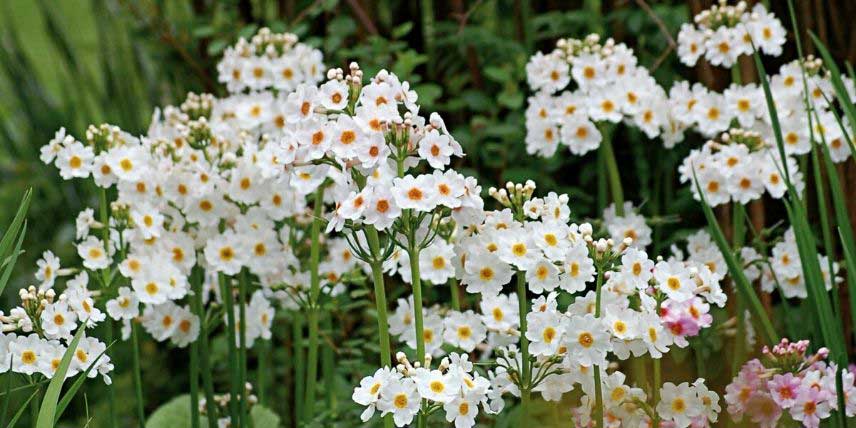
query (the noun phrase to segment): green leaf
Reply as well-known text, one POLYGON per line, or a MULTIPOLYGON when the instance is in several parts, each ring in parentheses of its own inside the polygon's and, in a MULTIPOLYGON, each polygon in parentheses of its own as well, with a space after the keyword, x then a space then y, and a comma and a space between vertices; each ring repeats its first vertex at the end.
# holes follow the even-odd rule
POLYGON ((413 27, 413 22, 406 22, 392 29, 391 35, 393 39, 399 39, 409 34, 413 27))
POLYGON ((21 252, 21 247, 27 228, 27 222, 25 221, 22 226, 16 246, 13 252, 4 263, 4 270, 0 279, 0 295, 7 284, 16 263, 18 257, 21 252))
POLYGON ((11 419, 6 428, 12 428, 16 427, 17 422, 21 417, 34 397, 36 397, 40 390, 36 389, 23 403, 21 403, 19 408, 11 419))
MULTIPOLYGON (((147 428, 191 428, 189 395, 185 394, 174 398, 160 407, 149 417, 145 426, 147 428)), ((250 412, 253 422, 254 428, 276 428, 280 427, 280 419, 278 415, 268 408, 262 405, 254 405, 250 412)), ((203 426, 207 425, 207 418, 202 416, 199 424, 203 426)))
POLYGON ((712 210, 708 204, 693 169, 693 180, 701 201, 703 211, 708 223, 708 228, 713 239, 723 256, 734 284, 743 299, 747 304, 753 319, 759 324, 761 328, 759 333, 767 344, 774 344, 778 342, 779 338, 753 287, 746 277, 742 267, 738 262, 718 223, 712 210))
POLYGON ((32 190, 28 189, 24 194, 17 210, 16 214, 7 230, 5 232, 2 239, 0 241, 0 258, 5 259, 9 254, 9 249, 14 239, 18 234, 21 228, 28 210, 32 194, 32 190))
POLYGON ((72 357, 85 330, 83 322, 79 328, 64 354, 58 367, 54 375, 45 392, 36 423, 36 428, 53 428, 54 424, 59 397, 72 357))
POLYGON ((96 367, 98 362, 107 352, 115 341, 107 346, 87 368, 84 372, 80 374, 73 384, 68 389, 58 403, 56 412, 55 421, 58 422, 65 410, 80 388, 88 378, 89 373, 96 367))

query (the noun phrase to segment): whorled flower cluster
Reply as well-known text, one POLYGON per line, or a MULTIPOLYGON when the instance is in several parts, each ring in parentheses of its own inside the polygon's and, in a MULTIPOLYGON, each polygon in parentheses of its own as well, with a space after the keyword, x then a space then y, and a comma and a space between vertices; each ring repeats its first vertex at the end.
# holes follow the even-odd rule
MULTIPOLYGON (((838 399, 836 391, 836 364, 825 361, 829 350, 822 348, 813 354, 809 352, 809 342, 805 340, 792 343, 785 339, 771 348, 765 346, 760 359, 754 359, 744 364, 739 373, 726 388, 725 398, 728 413, 737 421, 747 418, 756 426, 768 428, 797 423, 807 427, 816 428, 838 408, 838 399)), ((844 412, 848 418, 856 415, 856 387, 854 383, 856 376, 850 369, 842 373, 845 408, 844 412)))
POLYGON ((488 400, 491 394, 490 381, 474 370, 474 365, 466 354, 452 353, 442 359, 436 369, 430 368, 431 358, 427 359, 424 366, 418 362, 411 364, 403 352, 396 355, 397 364, 394 368, 385 367, 377 370, 373 375, 364 377, 354 390, 352 398, 355 402, 366 407, 361 416, 364 422, 370 419, 377 410, 383 415, 391 414, 396 426, 405 426, 411 423, 415 416, 421 411, 431 414, 442 409, 448 422, 453 423, 457 428, 473 427, 481 405, 486 413, 495 413, 489 405, 488 400), (422 410, 423 401, 427 403, 427 408, 422 410))
MULTIPOLYGON (((842 162, 850 158, 850 146, 846 139, 850 132, 849 127, 839 122, 834 111, 832 84, 819 59, 809 58, 803 62, 795 61, 783 65, 777 74, 770 77, 770 88, 777 112, 781 128, 784 150, 787 155, 801 155, 811 152, 812 143, 825 144, 834 162, 842 162), (806 98, 810 102, 813 111, 811 115, 806 109, 806 98), (806 71, 805 85, 803 80, 802 69, 806 71)), ((703 135, 712 138, 735 127, 758 133, 762 139, 771 143, 775 148, 775 134, 771 124, 763 89, 756 84, 733 84, 721 94, 710 90, 698 83, 691 85, 685 80, 674 85, 669 92, 669 103, 671 115, 682 129, 694 129, 703 135)), ((856 94, 852 80, 843 76, 844 86, 852 96, 856 94)))
MULTIPOLYGON (((592 421, 594 404, 593 367, 610 367, 612 354, 618 361, 647 354, 660 359, 672 346, 687 347, 689 338, 711 325, 710 304, 725 305, 725 296, 719 284, 725 272, 713 273, 704 262, 650 259, 644 251, 631 245, 633 238, 624 235, 617 246, 610 238, 595 239, 591 224, 569 224, 570 212, 567 196, 550 193, 544 198, 533 198, 534 182, 523 185, 510 184, 504 189, 490 189, 490 193, 504 208, 484 213, 482 222, 457 230, 450 245, 454 252, 451 259, 456 277, 469 293, 480 294, 479 312, 450 310, 436 305, 423 310, 423 330, 426 354, 440 356, 445 348, 479 353, 482 359, 495 360, 495 366, 482 378, 489 381, 485 411, 500 412, 505 404, 503 395, 520 396, 521 388, 540 393, 545 400, 556 402, 579 385, 584 397, 573 414, 584 425, 592 421), (525 283, 525 291, 539 297, 527 303, 526 330, 521 332, 518 294, 502 292, 515 276, 525 283), (560 310, 559 291, 576 296, 570 305, 560 310), (524 334, 531 360, 524 362, 519 343, 524 334), (521 384, 524 363, 532 366, 529 384, 521 384), (589 290, 599 275, 605 280, 601 290, 589 290), (597 293, 602 293, 602 309, 598 309, 597 293)), ((614 370, 602 379, 607 417, 633 426, 656 417, 674 422, 676 426, 717 421, 718 396, 706 388, 702 379, 691 385, 663 385, 663 400, 681 400, 685 407, 648 403, 649 394, 625 383, 625 374, 614 370)), ((399 300, 397 309, 389 321, 390 333, 413 349, 415 340, 413 297, 399 300)), ((355 391, 355 399, 378 381, 370 376, 355 391)), ((359 403, 368 406, 372 414, 371 401, 363 398, 359 403)), ((376 376, 389 376, 389 369, 382 369, 376 376)), ((457 426, 470 427, 473 421, 457 426)))
MULTIPOLYGON (((87 288, 88 276, 86 271, 82 271, 69 281, 65 291, 58 295, 51 288, 41 289, 31 286, 18 292, 22 304, 12 309, 8 315, 0 314, 2 329, 0 333, 0 371, 17 373, 28 376, 38 374, 50 379, 54 377, 59 369, 64 355, 72 344, 74 335, 81 334, 65 374, 66 380, 82 372, 91 379, 101 374, 106 384, 113 383, 110 375, 114 366, 106 352, 106 343, 77 330, 82 329, 92 330, 107 317, 94 305, 93 292, 87 288)), ((46 256, 52 265, 41 270, 52 281, 58 276, 72 275, 71 271, 59 269, 58 261, 49 251, 46 256)))
POLYGON ((802 191, 805 184, 801 173, 797 167, 797 161, 791 156, 786 156, 784 165, 778 150, 774 147, 757 132, 740 129, 733 129, 722 134, 718 140, 709 140, 699 149, 692 150, 679 168, 681 182, 689 184, 695 198, 700 201, 699 188, 703 192, 706 201, 711 207, 731 202, 746 204, 767 194, 773 198, 782 198, 787 190, 784 168, 788 168, 791 182, 798 191, 802 191))
POLYGON ((679 60, 689 66, 694 66, 701 56, 714 66, 732 67, 741 55, 751 55, 754 51, 753 46, 767 55, 779 56, 786 39, 787 32, 778 18, 766 9, 762 3, 756 3, 750 11, 746 2, 742 0, 735 5, 728 5, 726 0, 721 0, 710 8, 701 12, 693 18, 695 25, 688 23, 682 25, 677 39, 679 60))
POLYGON ((530 59, 526 67, 528 84, 535 94, 529 98, 526 113, 526 145, 528 153, 552 157, 560 144, 567 146, 574 155, 582 155, 599 147, 603 138, 601 125, 625 121, 640 129, 650 138, 662 137, 668 147, 683 138, 679 129, 673 126, 666 101, 666 94, 644 67, 638 65, 633 51, 624 44, 617 44, 610 38, 602 45, 598 35, 593 34, 583 39, 562 39, 558 41, 556 49, 547 54, 539 52, 530 59))
POLYGON ((228 91, 234 93, 274 90, 281 92, 288 93, 294 90, 303 83, 316 84, 323 79, 325 69, 321 51, 299 42, 296 35, 288 33, 273 33, 268 28, 263 28, 248 41, 241 37, 236 44, 226 49, 217 67, 219 82, 225 84, 228 91))

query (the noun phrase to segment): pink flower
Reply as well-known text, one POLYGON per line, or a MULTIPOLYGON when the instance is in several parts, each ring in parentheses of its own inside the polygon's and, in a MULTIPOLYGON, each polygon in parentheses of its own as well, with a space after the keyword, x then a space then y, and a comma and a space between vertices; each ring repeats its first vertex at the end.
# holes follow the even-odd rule
POLYGON ((831 408, 829 402, 825 400, 824 393, 814 388, 802 388, 798 397, 795 403, 790 410, 790 414, 794 420, 802 422, 805 427, 812 428, 819 428, 820 420, 829 417, 831 408))
POLYGON ((754 359, 749 361, 743 366, 738 374, 726 388, 725 398, 727 405, 727 410, 735 420, 740 420, 746 410, 746 406, 754 391, 759 390, 763 390, 765 386, 759 375, 766 370, 759 360, 754 359))
POLYGON ((767 385, 772 395, 772 399, 781 407, 786 409, 791 407, 795 403, 802 381, 800 378, 795 376, 791 373, 787 373, 784 375, 778 375, 773 376, 772 380, 768 381, 767 385))

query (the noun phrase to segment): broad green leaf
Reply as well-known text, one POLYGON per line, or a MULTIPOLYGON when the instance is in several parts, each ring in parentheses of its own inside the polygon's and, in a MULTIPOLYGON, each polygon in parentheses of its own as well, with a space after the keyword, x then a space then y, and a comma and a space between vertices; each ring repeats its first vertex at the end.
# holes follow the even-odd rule
MULTIPOLYGON (((191 428, 189 395, 185 394, 174 398, 160 407, 149 417, 145 426, 147 428, 191 428)), ((253 422, 254 428, 276 428, 280 427, 280 420, 278 415, 268 408, 262 405, 254 405, 250 412, 253 422)), ((207 425, 207 419, 203 415, 200 419, 200 425, 204 426, 207 425)))

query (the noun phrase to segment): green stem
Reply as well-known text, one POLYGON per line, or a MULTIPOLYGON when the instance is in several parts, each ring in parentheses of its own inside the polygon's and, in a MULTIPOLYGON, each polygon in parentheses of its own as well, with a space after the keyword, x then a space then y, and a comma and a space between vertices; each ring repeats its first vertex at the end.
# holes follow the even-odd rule
MULTIPOLYGON (((413 291, 414 307, 414 320, 417 346, 415 359, 424 367, 425 363, 425 348, 424 339, 423 310, 422 291, 419 264, 419 258, 420 250, 411 234, 408 253, 410 259, 411 275, 411 279, 413 291)), ((419 413, 417 423, 418 427, 423 428, 426 423, 425 403, 423 400, 423 410, 419 413)))
MULTIPOLYGON (((199 362, 206 404, 206 414, 209 428, 216 428, 218 416, 214 400, 214 391, 210 360, 208 328, 202 302, 202 270, 197 267, 191 273, 191 286, 193 293, 191 300, 191 306, 194 313, 199 319, 199 340, 191 344, 195 346, 198 342, 199 362)), ((191 407, 198 407, 198 402, 192 402, 191 407)))
POLYGON ((132 353, 133 380, 135 391, 138 422, 140 428, 145 428, 145 415, 142 386, 140 359, 140 347, 138 335, 138 326, 136 322, 132 320, 131 325, 132 353))
MULTIPOLYGON (((366 225, 365 232, 366 239, 373 259, 370 263, 374 288, 378 328, 380 360, 383 367, 392 367, 390 349, 390 342, 388 330, 388 311, 383 270, 378 232, 372 225, 366 225)), ((392 415, 388 415, 383 418, 383 423, 385 428, 391 428, 393 424, 392 415)))
POLYGON ((266 340, 261 343, 261 351, 258 355, 258 366, 256 376, 258 402, 263 405, 267 405, 267 377, 272 375, 270 362, 272 349, 271 350, 272 339, 270 340, 266 340))
POLYGON ((240 421, 238 402, 239 393, 238 389, 239 367, 239 359, 236 348, 236 323, 233 298, 231 285, 229 279, 222 273, 218 273, 218 280, 220 287, 226 313, 226 336, 230 376, 230 389, 231 397, 229 404, 230 417, 232 421, 240 421))
MULTIPOLYGON (((327 396, 328 410, 330 412, 332 420, 336 420, 337 412, 337 396, 335 392, 335 374, 333 349, 329 346, 322 347, 322 364, 324 384, 327 396)), ((323 329, 330 336, 333 332, 332 312, 327 311, 322 319, 323 325, 323 329)))
POLYGON ((199 383, 198 379, 199 373, 199 358, 198 341, 195 341, 190 344, 190 371, 189 375, 190 379, 190 401, 191 423, 191 428, 200 428, 199 402, 199 383))
MULTIPOLYGON (((99 220, 101 223, 102 240, 105 251, 109 249, 110 236, 109 221, 109 214, 106 189, 99 187, 99 220)), ((117 426, 117 417, 115 405, 115 397, 113 384, 106 386, 108 398, 108 403, 109 425, 111 428, 117 426)), ((112 321, 108 318, 105 329, 106 339, 108 344, 113 341, 113 328, 112 321)), ((109 288, 110 268, 101 269, 102 282, 106 292, 109 288)), ((113 352, 108 352, 108 356, 112 356, 113 352)))
POLYGON ((451 303, 452 309, 456 311, 460 311, 461 309, 460 299, 459 286, 458 282, 456 278, 452 277, 449 281, 450 286, 451 298, 451 303))
POLYGON ((606 168, 611 195, 614 203, 617 216, 624 216, 624 195, 619 172, 611 140, 611 135, 610 131, 606 125, 600 127, 602 136, 602 140, 600 145, 600 149, 606 168))
POLYGON ((295 416, 296 422, 295 426, 301 426, 304 417, 303 408, 303 402, 305 386, 303 382, 305 378, 305 357, 303 347, 303 318, 299 313, 295 312, 293 318, 293 334, 294 356, 294 375, 293 379, 294 383, 295 416))
MULTIPOLYGON (((390 340, 388 330, 388 312, 382 261, 376 258, 370 265, 371 266, 375 297, 378 322, 378 329, 381 365, 391 367, 390 340)), ((380 257, 379 238, 376 229, 370 225, 366 225, 366 234, 368 245, 373 257, 380 257)))
MULTIPOLYGON (((735 295, 736 308, 737 328, 737 333, 735 336, 735 356, 732 360, 731 372, 732 376, 736 374, 740 366, 745 359, 748 351, 745 336, 745 330, 746 322, 745 317, 746 305, 739 293, 735 295)), ((745 243, 746 227, 746 216, 745 207, 740 203, 735 200, 732 204, 732 218, 733 228, 732 245, 735 257, 742 267, 743 262, 740 256, 740 250, 745 243)))
POLYGON ((319 263, 320 259, 320 233, 323 211, 324 186, 320 185, 314 194, 313 220, 310 231, 310 258, 309 262, 310 274, 310 289, 309 306, 307 316, 309 328, 309 336, 306 372, 306 387, 304 403, 304 415, 314 415, 314 409, 317 380, 318 362, 319 309, 320 283, 319 263))
POLYGON ((529 341, 526 336, 527 326, 527 321, 526 316, 529 309, 529 305, 527 297, 527 292, 526 281, 524 272, 517 272, 517 292, 519 311, 520 337, 520 347, 522 366, 521 370, 520 389, 521 398, 520 421, 520 425, 523 426, 529 422, 529 410, 531 371, 529 351, 529 341))
MULTIPOLYGON (((112 384, 107 386, 108 394, 109 425, 111 428, 117 426, 117 416, 115 402, 115 398, 112 384)), ((114 337, 114 331, 113 320, 108 316, 105 321, 105 342, 109 344, 113 343, 114 337)), ((108 352, 106 356, 112 357, 112 352, 108 352)))
POLYGON ((248 281, 248 276, 247 269, 243 268, 239 277, 239 307, 238 338, 239 342, 238 357, 239 361, 238 372, 239 398, 240 396, 239 407, 239 414, 240 426, 247 426, 247 404, 246 395, 247 363, 246 326, 246 308, 248 281))
MULTIPOLYGON (((599 428, 604 428, 603 397, 600 368, 597 364, 593 366, 594 376, 595 398, 595 404, 594 415, 596 422, 596 426, 599 428)), ((601 309, 603 277, 603 271, 602 267, 597 268, 596 287, 595 318, 599 318, 601 315, 601 309)))
MULTIPOLYGON (((659 404, 660 398, 660 389, 662 381, 661 378, 661 358, 654 358, 653 361, 653 370, 654 382, 652 390, 653 400, 653 404, 655 407, 659 404)), ((651 426, 658 427, 660 422, 659 415, 655 410, 654 415, 654 422, 651 426)))

